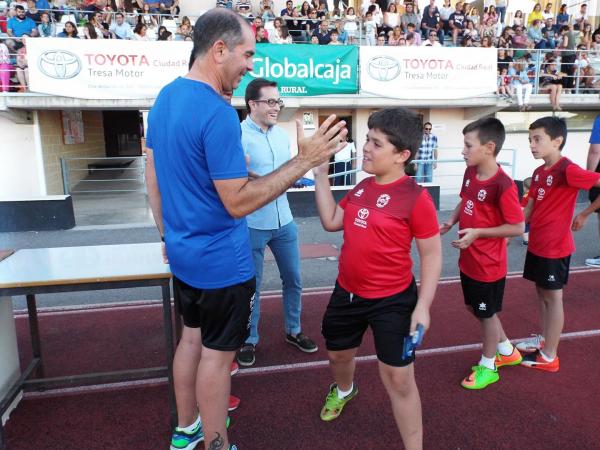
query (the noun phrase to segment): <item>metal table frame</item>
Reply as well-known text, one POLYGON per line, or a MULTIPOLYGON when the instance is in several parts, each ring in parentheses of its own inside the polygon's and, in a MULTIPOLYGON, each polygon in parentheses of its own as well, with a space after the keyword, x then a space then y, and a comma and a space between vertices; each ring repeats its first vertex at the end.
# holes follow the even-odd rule
MULTIPOLYGON (((177 424, 177 412, 173 384, 174 333, 171 310, 170 289, 170 277, 154 278, 144 278, 123 281, 113 280, 64 284, 7 288, 0 288, 0 296, 10 296, 25 295, 26 297, 33 357, 30 362, 20 376, 7 393, 0 401, 0 417, 5 413, 22 390, 41 390, 54 388, 95 384, 103 384, 115 382, 146 379, 167 376, 172 425, 177 424), (163 317, 166 342, 166 366, 108 372, 99 372, 82 375, 55 377, 49 378, 45 377, 37 311, 36 294, 42 294, 126 288, 149 287, 154 286, 161 287, 162 293, 163 317), (35 378, 30 377, 35 374, 35 378)), ((7 444, 4 429, 0 419, 0 450, 6 450, 7 444)), ((176 327, 176 336, 180 336, 180 324, 177 320, 176 327)))

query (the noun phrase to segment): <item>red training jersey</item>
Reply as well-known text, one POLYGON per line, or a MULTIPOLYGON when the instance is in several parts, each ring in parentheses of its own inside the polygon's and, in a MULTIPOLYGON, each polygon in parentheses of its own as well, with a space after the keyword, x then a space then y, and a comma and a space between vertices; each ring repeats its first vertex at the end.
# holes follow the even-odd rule
POLYGON ((529 199, 529 191, 525 192, 520 201, 520 205, 524 208, 527 206, 529 199))
POLYGON ((571 227, 578 193, 580 189, 588 190, 595 185, 600 178, 600 174, 583 169, 564 156, 550 168, 545 169, 543 164, 533 172, 530 197, 533 201, 533 208, 529 218, 530 226, 530 234, 528 250, 538 256, 548 258, 562 258, 570 255, 575 251, 575 247, 571 227))
MULTIPOLYGON (((518 199, 518 190, 513 180, 498 166, 498 172, 489 179, 483 181, 477 180, 477 167, 468 167, 465 171, 460 194, 461 200, 461 208, 459 218, 459 229, 472 228, 490 228, 500 226, 504 224, 517 224, 524 221, 524 215, 518 199)), ((460 270, 472 279, 482 282, 492 282, 505 278, 507 271, 507 238, 478 238, 469 247, 460 251, 459 264, 460 270)))
POLYGON ((406 176, 396 181, 383 185, 377 184, 374 177, 367 178, 352 189, 338 204, 344 211, 343 227, 344 231, 344 242, 341 249, 338 282, 344 289, 361 297, 374 299, 389 296, 405 290, 412 282, 412 262, 410 254, 413 237, 423 239, 432 237, 439 233, 439 229, 435 207, 428 191, 420 187, 412 178, 406 176))

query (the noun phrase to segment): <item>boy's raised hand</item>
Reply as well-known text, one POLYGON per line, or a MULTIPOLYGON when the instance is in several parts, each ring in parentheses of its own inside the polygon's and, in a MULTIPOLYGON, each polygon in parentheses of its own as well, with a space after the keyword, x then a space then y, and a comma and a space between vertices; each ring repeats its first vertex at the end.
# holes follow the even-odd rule
POLYGON ((458 231, 459 236, 463 235, 457 240, 452 241, 452 246, 459 249, 465 249, 471 245, 478 237, 478 230, 475 228, 466 228, 458 231))
POLYGON ((322 124, 312 136, 308 137, 304 136, 303 126, 300 120, 296 120, 298 151, 297 157, 309 163, 311 168, 320 165, 326 161, 336 153, 344 148, 346 137, 348 132, 345 121, 339 121, 335 123, 337 117, 331 114, 322 124))

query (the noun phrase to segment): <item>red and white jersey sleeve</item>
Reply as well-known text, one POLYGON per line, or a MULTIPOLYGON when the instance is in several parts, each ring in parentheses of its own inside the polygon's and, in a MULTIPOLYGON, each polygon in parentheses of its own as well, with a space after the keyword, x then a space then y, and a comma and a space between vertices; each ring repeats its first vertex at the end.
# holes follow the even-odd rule
MULTIPOLYGON (((479 181, 476 176, 476 167, 470 167, 466 169, 461 190, 461 209, 459 217, 459 229, 472 228, 491 228, 500 226, 504 224, 516 224, 524 222, 524 216, 518 197, 518 190, 512 179, 498 165, 498 172, 490 179, 483 181, 479 181)), ((507 243, 506 238, 481 238, 476 240, 468 247, 460 252, 459 267, 461 271, 471 278, 483 282, 493 282, 505 277, 507 272, 507 243)))
POLYGON ((588 171, 571 162, 568 158, 563 157, 550 168, 546 168, 542 165, 534 171, 530 191, 530 198, 534 201, 530 221, 530 230, 528 250, 538 256, 548 258, 561 258, 571 255, 575 250, 575 245, 571 228, 578 192, 581 188, 587 190, 595 185, 600 178, 600 173, 588 171))
POLYGON ((419 186, 410 177, 403 177, 395 182, 383 185, 376 184, 374 178, 365 179, 346 195, 338 205, 344 209, 344 240, 340 256, 338 282, 345 289, 364 298, 381 298, 403 291, 410 285, 413 277, 410 253, 413 237, 420 239, 432 237, 439 233, 437 217, 433 202, 428 192, 419 186))

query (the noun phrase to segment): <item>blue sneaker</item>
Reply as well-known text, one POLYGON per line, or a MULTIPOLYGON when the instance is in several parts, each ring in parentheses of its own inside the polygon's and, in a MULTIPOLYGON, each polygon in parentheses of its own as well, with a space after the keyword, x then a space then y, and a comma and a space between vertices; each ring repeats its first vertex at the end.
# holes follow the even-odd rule
MULTIPOLYGON (((204 434, 202 424, 201 422, 191 433, 188 433, 177 429, 173 432, 171 441, 170 450, 193 450, 199 442, 204 441, 204 434)), ((226 427, 229 428, 230 422, 230 418, 228 415, 226 423, 226 427)), ((237 450, 235 446, 232 446, 233 450, 237 450)))

